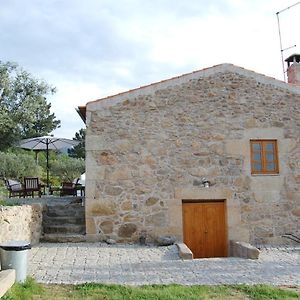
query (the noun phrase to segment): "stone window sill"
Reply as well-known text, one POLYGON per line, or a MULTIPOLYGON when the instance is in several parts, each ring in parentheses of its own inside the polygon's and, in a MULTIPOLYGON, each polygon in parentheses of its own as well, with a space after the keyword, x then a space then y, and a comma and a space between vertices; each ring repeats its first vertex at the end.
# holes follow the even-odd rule
POLYGON ((256 176, 260 177, 258 176, 280 176, 279 172, 278 174, 252 174, 250 175, 256 177, 256 176))

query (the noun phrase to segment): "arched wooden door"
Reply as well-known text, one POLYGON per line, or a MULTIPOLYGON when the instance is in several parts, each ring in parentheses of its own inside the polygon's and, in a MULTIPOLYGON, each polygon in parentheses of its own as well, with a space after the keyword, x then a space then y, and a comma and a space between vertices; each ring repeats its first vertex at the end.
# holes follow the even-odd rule
POLYGON ((201 201, 189 201, 185 200, 182 204, 183 210, 183 238, 184 242, 190 249, 193 252, 194 258, 223 257, 227 256, 227 233, 225 212, 226 212, 224 200, 201 201))

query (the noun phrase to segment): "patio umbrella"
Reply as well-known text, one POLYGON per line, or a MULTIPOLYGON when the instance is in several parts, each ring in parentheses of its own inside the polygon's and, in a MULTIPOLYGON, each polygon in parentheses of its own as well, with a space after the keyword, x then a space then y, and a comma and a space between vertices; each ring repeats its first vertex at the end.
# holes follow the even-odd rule
POLYGON ((52 136, 41 136, 43 137, 38 137, 21 140, 18 145, 18 147, 22 148, 36 151, 40 151, 42 150, 46 151, 47 177, 47 187, 49 187, 49 150, 58 150, 64 148, 70 148, 79 144, 79 141, 72 140, 64 138, 60 138, 52 136))

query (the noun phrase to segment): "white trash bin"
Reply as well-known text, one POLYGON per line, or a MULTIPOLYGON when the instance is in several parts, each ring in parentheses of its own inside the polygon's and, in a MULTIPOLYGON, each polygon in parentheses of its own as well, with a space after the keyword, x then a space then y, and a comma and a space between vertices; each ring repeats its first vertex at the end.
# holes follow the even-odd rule
POLYGON ((1 268, 2 270, 11 269, 15 269, 16 273, 16 282, 24 282, 26 278, 27 274, 27 254, 29 249, 31 249, 31 244, 26 241, 17 240, 19 241, 9 241, 4 243, 0 245, 0 256, 1 268))

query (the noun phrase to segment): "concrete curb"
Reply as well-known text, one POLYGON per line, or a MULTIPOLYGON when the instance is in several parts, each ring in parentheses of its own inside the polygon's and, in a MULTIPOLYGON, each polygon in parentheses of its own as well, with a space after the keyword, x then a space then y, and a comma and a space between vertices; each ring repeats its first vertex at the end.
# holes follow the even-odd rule
POLYGON ((1 270, 0 273, 0 298, 10 289, 15 282, 16 275, 14 269, 10 269, 6 270, 1 270))
POLYGON ((178 249, 180 258, 184 259, 185 260, 189 260, 193 259, 193 255, 192 251, 188 248, 186 244, 182 243, 176 243, 176 245, 178 249))
POLYGON ((231 240, 230 243, 230 255, 234 257, 239 257, 249 259, 258 259, 259 257, 260 252, 257 248, 253 246, 248 243, 231 240))

